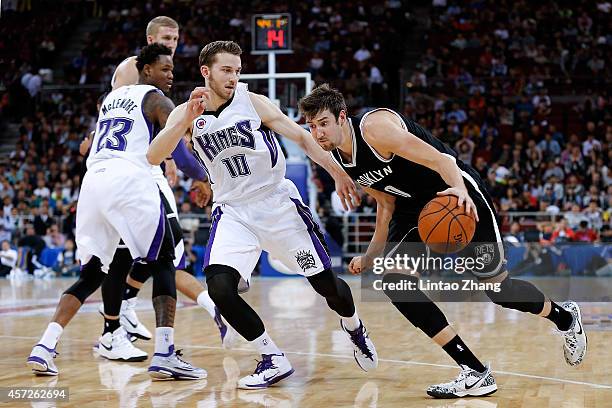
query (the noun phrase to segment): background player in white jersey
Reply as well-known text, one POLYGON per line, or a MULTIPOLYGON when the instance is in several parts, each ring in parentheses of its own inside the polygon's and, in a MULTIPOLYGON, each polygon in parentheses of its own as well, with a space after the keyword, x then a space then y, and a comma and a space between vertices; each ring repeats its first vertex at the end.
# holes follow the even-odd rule
MULTIPOLYGON (((57 375, 58 371, 53 362, 56 345, 65 325, 71 320, 87 297, 99 287, 112 260, 120 239, 125 242, 133 259, 146 262, 153 275, 153 301, 157 322, 155 353, 148 371, 153 378, 166 379, 197 379, 206 377, 206 371, 194 367, 180 359, 180 352, 174 350, 173 329, 176 299, 174 256, 174 243, 171 226, 165 214, 163 198, 151 174, 146 152, 155 126, 163 128, 174 105, 158 88, 168 90, 172 82, 172 64, 171 51, 163 45, 155 44, 143 48, 138 58, 139 84, 125 87, 110 93, 102 103, 91 152, 87 161, 88 170, 83 181, 77 209, 76 238, 82 269, 80 279, 64 293, 52 321, 28 358, 28 364, 36 374, 57 375)), ((125 275, 109 276, 107 289, 114 295, 120 294, 125 282, 125 275)), ((132 346, 124 331, 122 337, 113 335, 107 350, 132 346)), ((115 319, 118 335, 123 331, 115 319)))
MULTIPOLYGON (((220 331, 222 344, 230 349, 238 337, 234 330, 226 325, 221 315, 202 285, 195 277, 184 271, 184 244, 181 238, 177 243, 175 263, 176 269, 176 284, 179 291, 208 311, 220 331)), ((151 333, 139 320, 135 311, 138 292, 149 276, 148 270, 136 263, 127 278, 127 283, 123 301, 121 307, 120 321, 124 328, 133 336, 147 340, 151 338, 151 333)), ((206 177, 204 171, 187 149, 182 141, 169 158, 165 159, 165 169, 166 175, 170 174, 171 185, 176 184, 176 168, 175 161, 186 174, 193 179, 192 186, 202 192, 207 188, 198 182, 206 177)), ((148 44, 157 43, 163 44, 171 50, 173 56, 178 44, 179 34, 179 24, 173 19, 166 16, 159 16, 152 19, 148 24, 146 30, 146 39, 148 44)), ((132 56, 125 59, 117 68, 111 81, 111 85, 114 90, 126 85, 132 85, 138 82, 138 71, 136 67, 136 57, 132 56)), ((153 166, 153 175, 160 189, 171 207, 168 217, 178 219, 178 210, 173 192, 160 167, 153 166)), ((131 260, 125 250, 118 250, 112 268, 118 268, 129 269, 132 264, 131 260)), ((205 205, 210 197, 205 196, 200 204, 205 205)))
POLYGON ((207 110, 197 117, 187 103, 171 114, 168 127, 150 147, 148 160, 157 164, 172 150, 182 134, 191 127, 194 151, 207 169, 214 194, 213 223, 205 257, 205 269, 209 293, 227 321, 263 355, 253 374, 239 380, 238 387, 248 389, 264 388, 279 381, 293 373, 293 368, 286 357, 271 339, 257 313, 239 296, 238 285, 241 278, 248 281, 263 249, 306 277, 317 293, 325 297, 329 306, 341 316, 341 326, 347 333, 354 346, 354 356, 359 366, 366 371, 377 366, 376 350, 357 314, 349 286, 333 273, 325 241, 308 208, 304 205, 294 184, 285 177, 285 162, 272 131, 294 140, 309 157, 321 165, 334 177, 339 195, 349 204, 358 201, 355 187, 348 177, 310 137, 308 133, 285 115, 268 98, 247 91, 247 85, 238 82, 241 69, 241 48, 232 41, 216 41, 205 46, 200 55, 200 68, 206 84, 205 90, 195 90, 206 96, 205 106, 207 110))

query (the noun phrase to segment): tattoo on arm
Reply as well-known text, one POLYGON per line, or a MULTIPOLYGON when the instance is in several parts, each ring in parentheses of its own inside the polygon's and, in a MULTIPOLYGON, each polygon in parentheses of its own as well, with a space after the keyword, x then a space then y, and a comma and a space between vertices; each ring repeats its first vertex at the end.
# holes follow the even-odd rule
POLYGON ((161 130, 165 125, 169 115, 175 107, 174 103, 167 97, 157 92, 152 91, 147 94, 144 99, 142 108, 145 116, 149 122, 158 124, 161 130))
POLYGON ((152 299, 156 317, 156 327, 173 327, 176 307, 176 299, 170 296, 166 295, 162 295, 156 297, 152 299))

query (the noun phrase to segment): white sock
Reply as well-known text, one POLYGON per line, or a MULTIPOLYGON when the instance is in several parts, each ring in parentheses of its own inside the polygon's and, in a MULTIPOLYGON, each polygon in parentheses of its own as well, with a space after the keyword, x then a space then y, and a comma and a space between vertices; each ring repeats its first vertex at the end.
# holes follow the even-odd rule
POLYGON ((63 331, 63 327, 59 324, 55 322, 51 322, 48 326, 40 339, 39 343, 50 349, 54 349, 63 331))
POLYGON ((209 314, 214 318, 215 316, 215 305, 210 297, 208 293, 208 291, 204 290, 198 295, 197 300, 198 305, 206 309, 209 314))
POLYGON ((260 354, 282 354, 281 350, 275 344, 265 330, 262 335, 256 339, 250 342, 260 354))
POLYGON ((168 354, 170 346, 174 346, 174 331, 173 327, 157 327, 155 331, 155 353, 168 354))
POLYGON ((354 331, 360 327, 360 320, 358 316, 356 309, 355 312, 353 316, 349 317, 341 317, 343 323, 345 328, 350 331, 354 331))

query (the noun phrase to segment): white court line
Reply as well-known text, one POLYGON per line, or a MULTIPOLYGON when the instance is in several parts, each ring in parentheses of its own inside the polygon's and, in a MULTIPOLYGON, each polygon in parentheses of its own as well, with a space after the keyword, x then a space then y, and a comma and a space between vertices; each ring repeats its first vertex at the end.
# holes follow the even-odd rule
MULTIPOLYGON (((508 371, 503 371, 493 370, 492 372, 497 374, 544 380, 563 383, 588 386, 596 388, 612 389, 612 385, 594 383, 570 380, 558 378, 526 374, 508 371)), ((443 368, 457 369, 457 366, 453 365, 440 364, 401 360, 379 358, 379 362, 384 362, 407 365, 416 365, 443 368)), ((346 359, 353 360, 354 356, 295 351, 282 351, 286 354, 291 354, 318 357, 324 357, 340 359, 346 359)), ((186 345, 182 343, 181 348, 196 349, 228 350, 218 346, 186 345)), ((21 339, 37 340, 39 337, 20 336, 0 335, 0 338, 21 339)), ((64 338, 63 341, 93 344, 96 342, 89 340, 64 338)), ((248 348, 232 348, 231 351, 249 352, 251 353, 255 350, 248 348)))

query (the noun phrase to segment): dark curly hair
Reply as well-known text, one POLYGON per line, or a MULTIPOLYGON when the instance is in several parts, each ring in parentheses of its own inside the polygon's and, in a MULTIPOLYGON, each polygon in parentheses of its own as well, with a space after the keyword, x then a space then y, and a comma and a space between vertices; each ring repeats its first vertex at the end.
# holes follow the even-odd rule
POLYGON ((164 45, 157 43, 153 43, 142 48, 136 60, 136 66, 139 72, 141 72, 145 65, 149 64, 150 65, 156 62, 160 55, 167 55, 172 56, 172 52, 171 49, 164 45))

